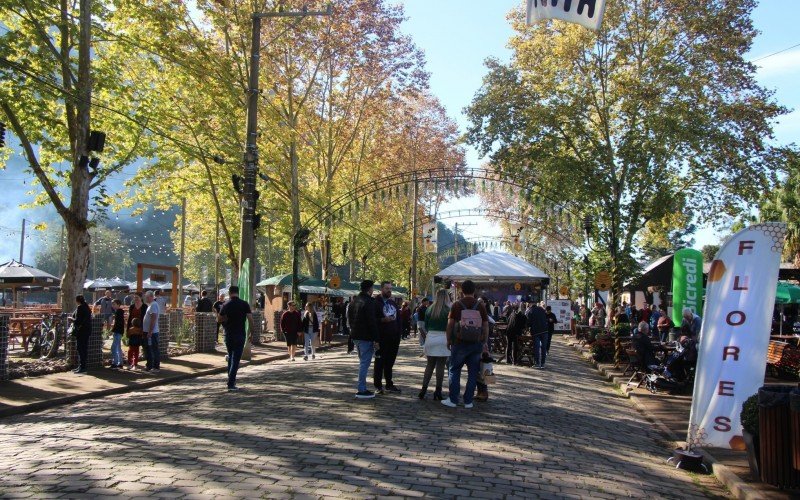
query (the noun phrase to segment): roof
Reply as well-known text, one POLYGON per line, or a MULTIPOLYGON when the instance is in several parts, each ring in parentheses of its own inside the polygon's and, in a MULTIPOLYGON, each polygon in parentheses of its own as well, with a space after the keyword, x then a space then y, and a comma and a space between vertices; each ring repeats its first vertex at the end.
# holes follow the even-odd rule
POLYGON ((650 287, 662 287, 669 290, 672 284, 672 277, 674 254, 669 254, 653 261, 645 267, 639 276, 627 281, 624 285, 624 290, 644 290, 650 287))
MULTIPOLYGON (((277 275, 266 279, 256 284, 257 287, 272 286, 292 286, 292 274, 284 274, 282 275, 277 275)), ((298 276, 299 284, 313 286, 326 287, 326 282, 318 279, 300 275, 302 276, 298 276)))
POLYGON ((536 266, 516 256, 502 252, 483 252, 455 263, 439 272, 436 276, 446 279, 464 280, 469 279, 476 282, 519 282, 548 279, 550 277, 536 266))
POLYGON ((5 284, 15 284, 19 283, 28 284, 51 284, 56 285, 60 284, 60 280, 56 277, 46 272, 28 265, 12 260, 8 262, 0 265, 0 283, 5 284))

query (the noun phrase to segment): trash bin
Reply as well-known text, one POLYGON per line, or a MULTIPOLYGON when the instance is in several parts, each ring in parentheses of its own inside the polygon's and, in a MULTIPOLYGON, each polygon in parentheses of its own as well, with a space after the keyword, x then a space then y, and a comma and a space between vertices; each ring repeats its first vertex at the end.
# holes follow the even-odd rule
POLYGON ((795 474, 800 473, 800 388, 796 388, 790 394, 790 404, 791 436, 793 462, 793 466, 795 474))
POLYGON ((790 417, 790 393, 795 389, 790 386, 765 386, 758 390, 759 416, 760 462, 761 481, 782 488, 795 488, 800 487, 800 470, 796 470, 793 466, 792 454, 794 446, 792 442, 798 438, 792 438, 792 427, 790 417))

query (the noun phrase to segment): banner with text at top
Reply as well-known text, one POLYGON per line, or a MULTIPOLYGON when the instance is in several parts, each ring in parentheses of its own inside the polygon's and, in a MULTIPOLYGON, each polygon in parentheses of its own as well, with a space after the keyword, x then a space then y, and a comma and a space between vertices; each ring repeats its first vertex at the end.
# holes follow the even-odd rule
POLYGON ((742 403, 763 385, 778 275, 786 228, 784 223, 761 223, 743 230, 728 239, 716 255, 709 272, 695 380, 687 442, 691 446, 744 449, 740 419, 742 403))
POLYGON ((557 19, 581 25, 596 32, 600 29, 605 8, 605 0, 527 0, 527 24, 531 25, 538 21, 545 19, 557 19))

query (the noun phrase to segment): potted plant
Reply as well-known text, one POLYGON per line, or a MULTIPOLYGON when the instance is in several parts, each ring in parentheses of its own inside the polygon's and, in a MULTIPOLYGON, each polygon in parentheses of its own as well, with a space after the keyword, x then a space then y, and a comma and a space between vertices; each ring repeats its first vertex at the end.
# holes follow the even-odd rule
POLYGON ((756 478, 760 478, 759 471, 759 418, 758 395, 754 394, 743 403, 740 415, 740 419, 743 429, 743 437, 746 447, 749 465, 752 473, 756 478))

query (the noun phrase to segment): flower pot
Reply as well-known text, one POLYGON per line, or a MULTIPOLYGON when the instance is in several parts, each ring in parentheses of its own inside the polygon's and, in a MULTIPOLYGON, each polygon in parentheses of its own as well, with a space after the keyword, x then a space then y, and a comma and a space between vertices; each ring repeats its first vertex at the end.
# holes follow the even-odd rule
POLYGON ((678 448, 673 451, 673 455, 668 461, 668 463, 676 463, 676 468, 680 468, 686 470, 698 472, 709 472, 703 463, 703 455, 697 452, 690 450, 686 450, 682 448, 678 448))
POLYGON ((743 437, 746 447, 748 462, 751 472, 755 478, 759 478, 759 444, 758 437, 751 434, 747 431, 743 429, 743 437))

